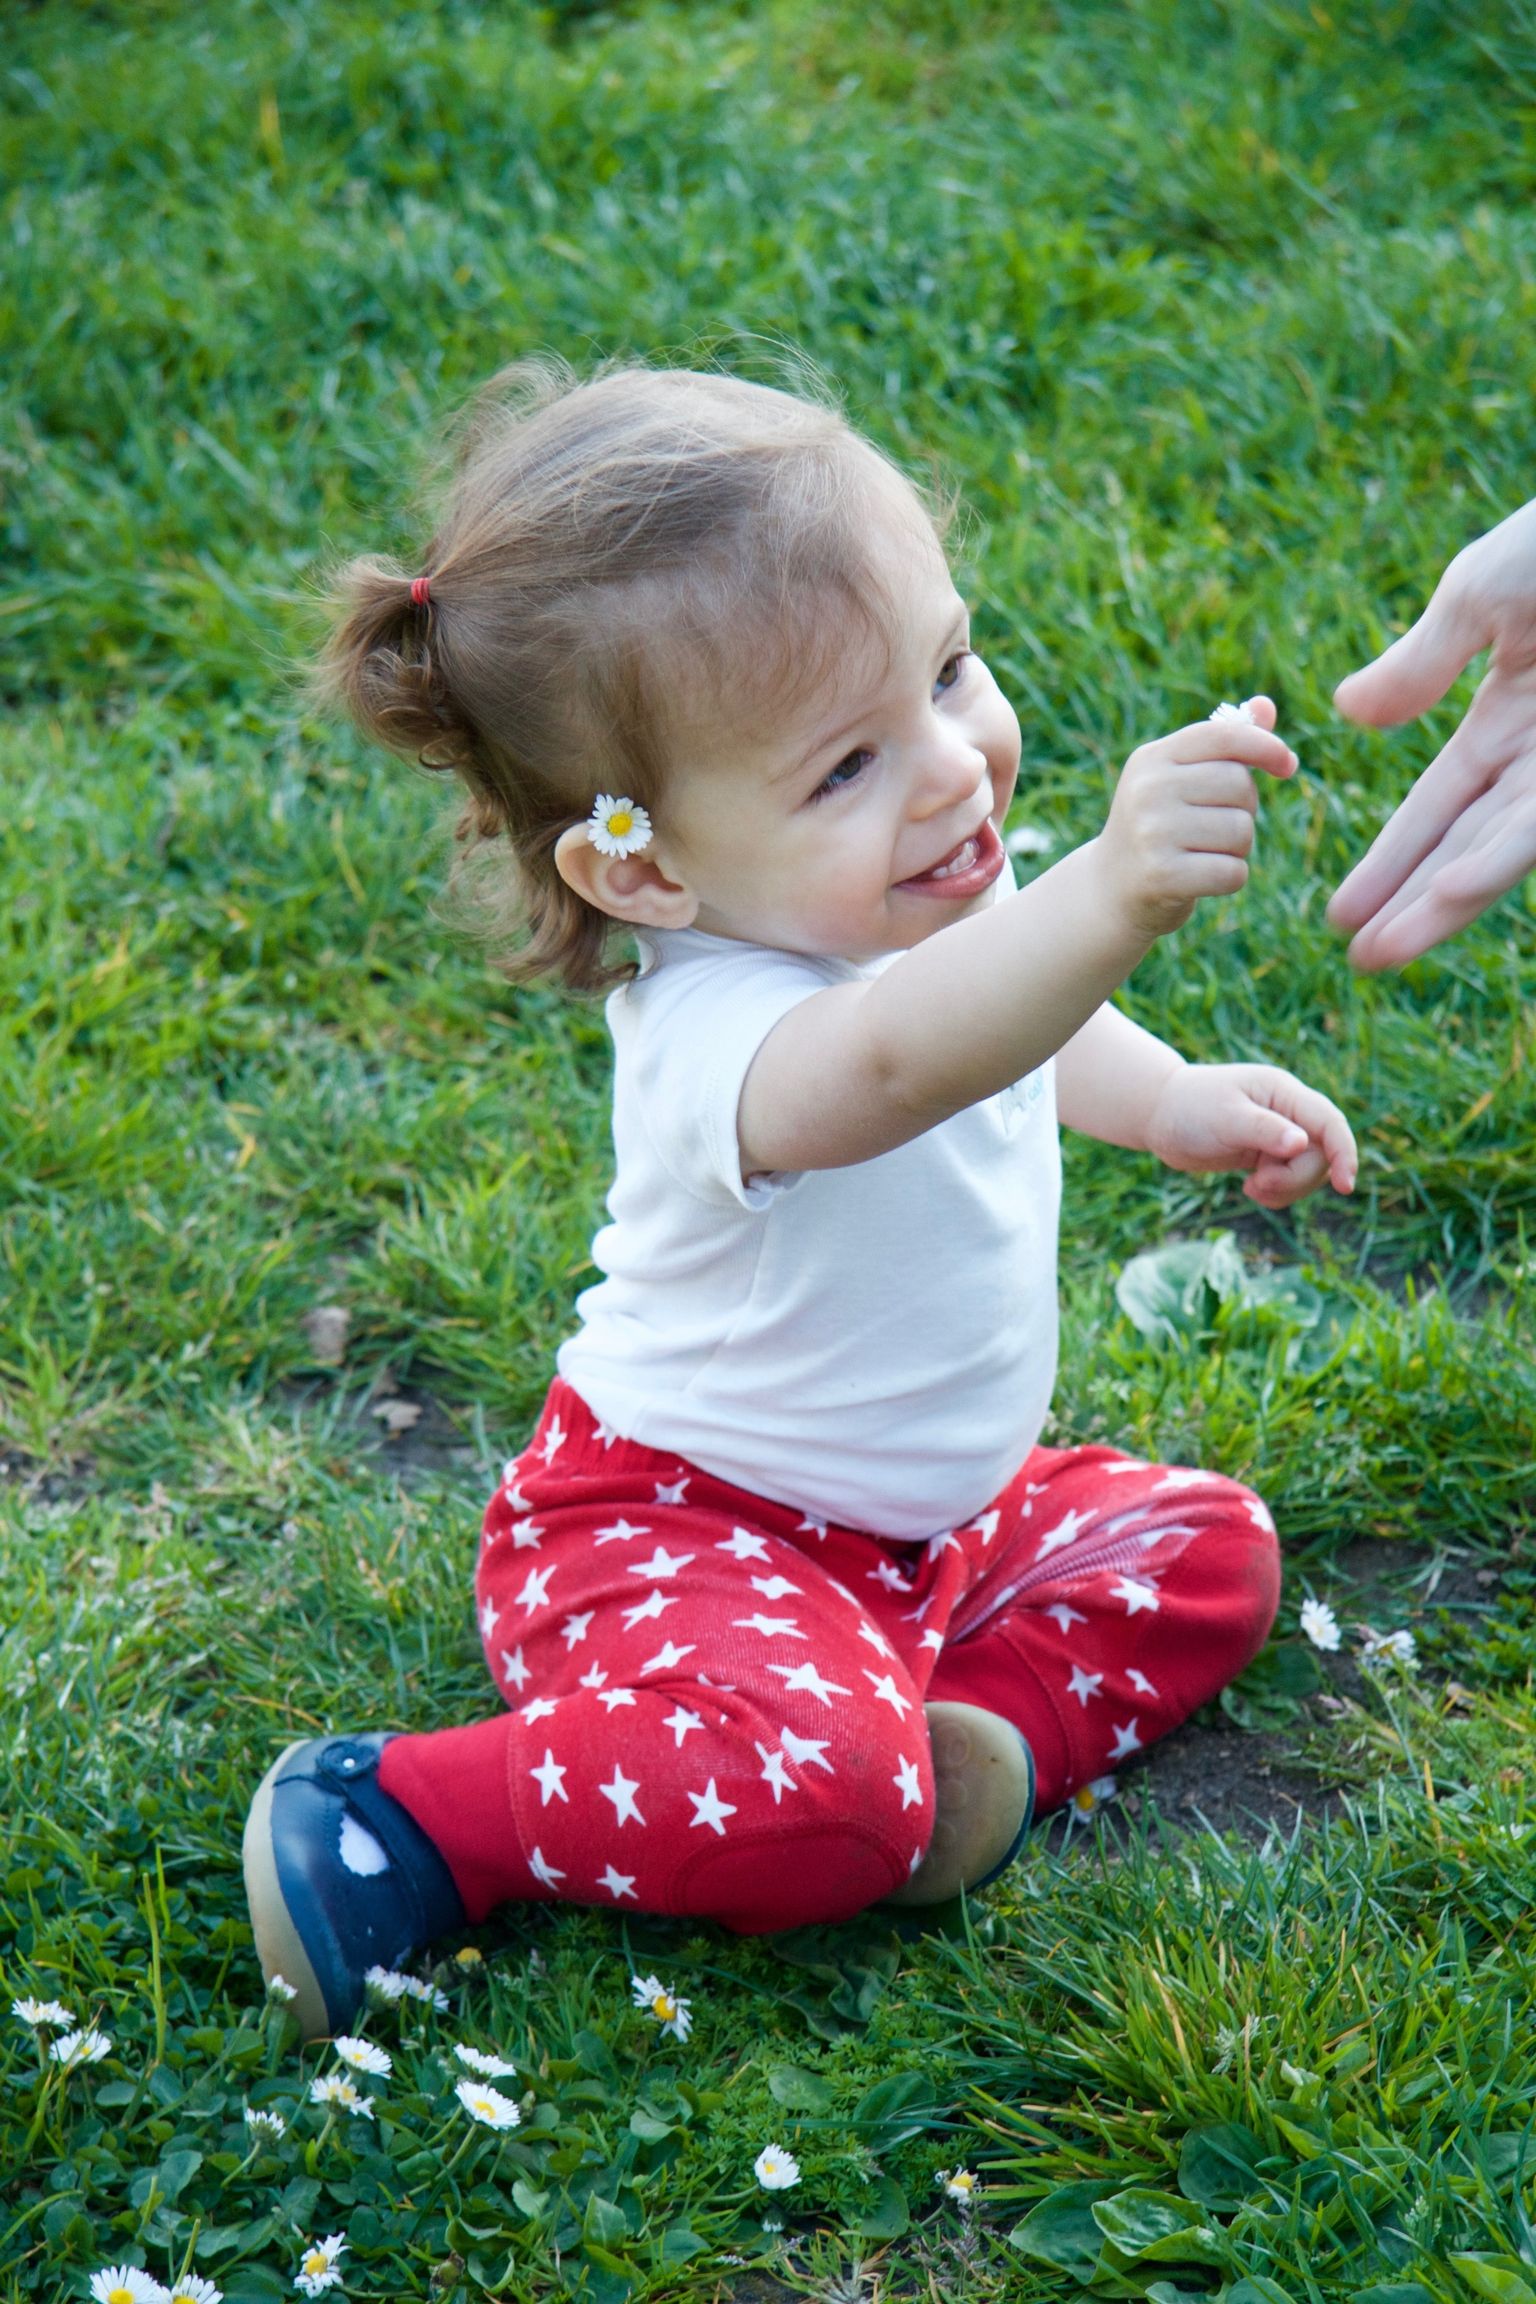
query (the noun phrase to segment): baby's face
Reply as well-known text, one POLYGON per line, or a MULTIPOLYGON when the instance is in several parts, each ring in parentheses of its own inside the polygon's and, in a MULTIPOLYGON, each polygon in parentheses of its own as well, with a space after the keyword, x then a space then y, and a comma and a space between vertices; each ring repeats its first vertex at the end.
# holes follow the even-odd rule
POLYGON ((710 933, 795 951, 860 960, 909 947, 984 904, 1005 863, 999 831, 1017 779, 1021 736, 1014 712, 969 644, 968 618, 934 537, 903 522, 882 549, 882 571, 896 608, 890 651, 855 628, 814 688, 777 719, 752 730, 694 727, 672 766, 658 815, 658 848, 699 902, 693 925, 710 933))

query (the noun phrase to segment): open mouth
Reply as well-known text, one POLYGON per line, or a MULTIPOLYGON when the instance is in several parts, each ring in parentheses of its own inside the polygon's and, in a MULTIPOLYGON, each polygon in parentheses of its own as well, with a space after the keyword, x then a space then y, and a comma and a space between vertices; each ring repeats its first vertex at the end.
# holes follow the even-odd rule
POLYGON ((952 900, 966 899, 991 885, 1002 868, 1005 854, 996 828, 988 817, 978 829, 927 870, 896 885, 905 892, 943 897, 952 900))

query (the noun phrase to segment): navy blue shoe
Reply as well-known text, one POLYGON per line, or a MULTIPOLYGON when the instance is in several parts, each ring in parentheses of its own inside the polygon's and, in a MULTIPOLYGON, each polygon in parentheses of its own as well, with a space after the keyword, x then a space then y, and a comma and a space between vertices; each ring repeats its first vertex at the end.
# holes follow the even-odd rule
POLYGON ((388 1735, 371 1733, 298 1741, 272 1765, 255 1795, 243 1835, 244 1874, 257 1951, 265 1979, 278 1974, 297 1992, 292 2007, 305 2039, 323 2038, 347 2027, 364 2001, 366 1972, 375 1964, 391 1970, 420 1948, 464 1926, 467 1915, 447 1864, 417 1822, 378 1782, 378 1762, 388 1735))

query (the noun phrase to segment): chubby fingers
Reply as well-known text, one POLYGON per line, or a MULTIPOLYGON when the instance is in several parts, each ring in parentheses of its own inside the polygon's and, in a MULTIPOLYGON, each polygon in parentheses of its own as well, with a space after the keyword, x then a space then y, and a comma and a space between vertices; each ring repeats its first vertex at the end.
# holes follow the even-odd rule
MULTIPOLYGON (((1224 760, 1238 762, 1282 780, 1293 775, 1299 763, 1296 754, 1273 730, 1256 719, 1252 723, 1228 718, 1218 721, 1203 720, 1178 729, 1142 751, 1155 750, 1166 760, 1185 766, 1208 761, 1224 760)), ((1251 708, 1265 707, 1268 720, 1272 723, 1274 707, 1268 698, 1253 699, 1251 708)))
POLYGON ((1293 1197, 1310 1190, 1326 1176, 1336 1191, 1346 1194, 1353 1189, 1358 1169, 1358 1153, 1350 1125, 1333 1101, 1282 1070, 1266 1074, 1262 1097, 1271 1115, 1287 1120, 1303 1133, 1308 1151, 1299 1151, 1287 1164, 1293 1169, 1304 1167, 1315 1172, 1293 1197))

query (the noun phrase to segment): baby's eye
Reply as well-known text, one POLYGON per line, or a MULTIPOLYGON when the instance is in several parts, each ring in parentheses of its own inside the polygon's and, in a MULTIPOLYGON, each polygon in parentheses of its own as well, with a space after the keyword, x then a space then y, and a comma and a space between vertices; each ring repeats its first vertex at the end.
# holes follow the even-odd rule
POLYGON ((936 686, 941 691, 953 688, 962 676, 973 651, 967 648, 959 651, 946 660, 937 677, 936 686))
POLYGON ((856 782, 874 756, 868 749, 858 749, 850 753, 833 768, 812 796, 812 800, 819 800, 856 782))

